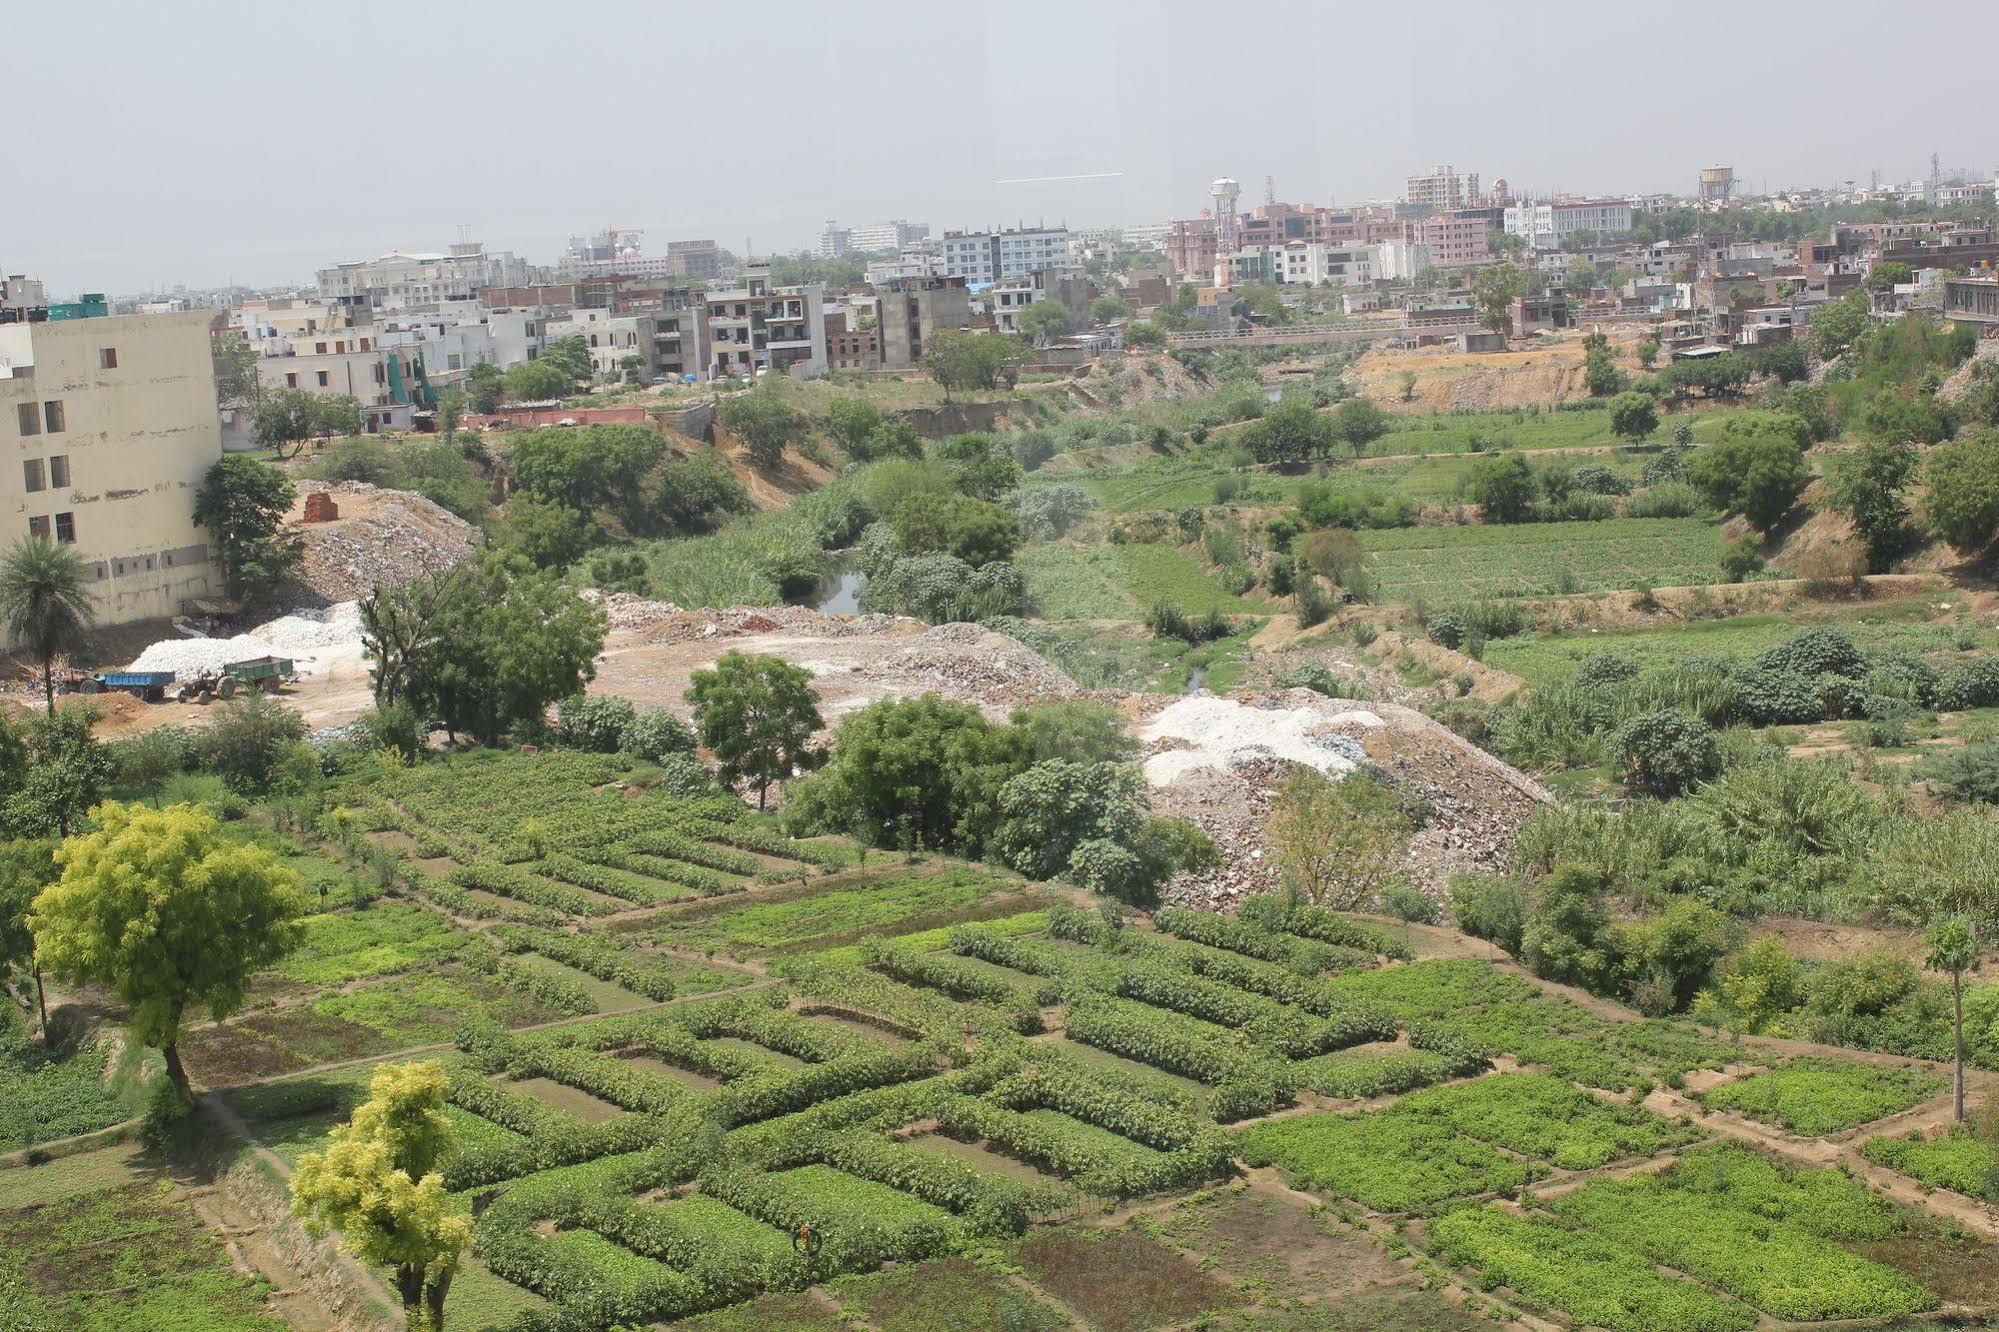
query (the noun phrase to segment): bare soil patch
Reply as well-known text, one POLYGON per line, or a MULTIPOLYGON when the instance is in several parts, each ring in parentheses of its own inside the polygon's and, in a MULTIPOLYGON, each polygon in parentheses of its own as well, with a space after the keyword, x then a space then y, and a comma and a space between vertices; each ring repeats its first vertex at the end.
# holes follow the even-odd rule
POLYGON ((1067 1230, 1041 1230, 1029 1236, 1014 1253, 1032 1279, 1083 1316, 1095 1332, 1152 1332, 1229 1305, 1235 1298, 1227 1287, 1152 1239, 1132 1231, 1104 1234, 1067 1230))
POLYGON ((512 1081, 511 1088, 585 1123, 601 1123, 625 1114, 622 1109, 590 1094, 542 1076, 512 1081))

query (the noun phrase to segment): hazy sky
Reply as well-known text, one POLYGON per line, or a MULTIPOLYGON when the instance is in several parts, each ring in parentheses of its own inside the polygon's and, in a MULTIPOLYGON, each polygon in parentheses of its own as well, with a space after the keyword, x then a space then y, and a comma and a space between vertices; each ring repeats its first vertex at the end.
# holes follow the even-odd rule
POLYGON ((33 187, 0 203, 0 267, 41 275, 54 292, 308 280, 316 266, 396 248, 442 248, 465 228, 492 247, 552 263, 569 234, 615 225, 646 228, 649 251, 671 238, 711 237, 739 253, 808 247, 829 217, 850 224, 899 217, 953 227, 1040 220, 1094 226, 1193 215, 1215 175, 1233 174, 1257 203, 1269 173, 1281 200, 1342 203, 1399 194, 1404 176, 1442 161, 1543 192, 1690 191, 1701 166, 1727 163, 1755 187, 1921 177, 1930 153, 1989 178, 1999 150, 1985 79, 1944 76, 1949 51, 1995 49, 1999 8, 1992 0, 1943 0, 1923 11, 1947 22, 1880 61, 1878 3, 1492 3, 1488 0, 1232 5, 1211 0, 988 0, 727 4, 432 3, 10 0, 5 7, 13 182, 33 187), (1014 185, 999 180, 1102 172, 1118 178, 1014 185))

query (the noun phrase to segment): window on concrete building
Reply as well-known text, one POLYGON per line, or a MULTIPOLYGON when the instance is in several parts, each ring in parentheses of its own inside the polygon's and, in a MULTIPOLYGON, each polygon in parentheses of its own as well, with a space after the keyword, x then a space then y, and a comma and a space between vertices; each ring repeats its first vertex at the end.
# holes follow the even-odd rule
POLYGON ((49 484, 52 489, 62 489, 71 485, 69 459, 67 455, 53 455, 48 460, 48 470, 49 484))
POLYGON ((41 418, 38 404, 31 402, 18 404, 17 411, 19 432, 22 437, 31 437, 41 434, 41 418))
POLYGON ((76 540, 74 517, 73 513, 59 513, 54 516, 55 539, 58 544, 74 544, 76 540))
POLYGON ((115 369, 118 365, 117 351, 115 347, 100 348, 100 369, 115 369))
POLYGON ((51 400, 43 403, 44 424, 46 433, 62 433, 66 428, 66 414, 63 400, 51 400))
POLYGON ((285 375, 286 386, 290 388, 297 388, 297 374, 293 372, 287 372, 285 375))
POLYGON ((316 378, 318 386, 326 387, 330 385, 330 381, 329 372, 322 370, 317 372, 316 378))
POLYGON ((44 465, 41 459, 27 459, 23 461, 24 481, 24 490, 29 493, 41 492, 45 487, 44 465))
POLYGON ((315 349, 315 354, 323 355, 327 353, 327 343, 323 341, 319 341, 314 343, 315 349))
POLYGON ((30 537, 46 541, 50 536, 50 519, 46 516, 30 517, 28 526, 30 537))

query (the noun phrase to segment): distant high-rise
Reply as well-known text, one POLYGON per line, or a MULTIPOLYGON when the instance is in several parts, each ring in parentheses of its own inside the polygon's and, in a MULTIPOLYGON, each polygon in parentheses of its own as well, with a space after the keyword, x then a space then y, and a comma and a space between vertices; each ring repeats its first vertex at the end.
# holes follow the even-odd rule
POLYGON ((1213 281, 1218 288, 1231 286, 1229 259, 1240 246, 1240 215, 1238 209, 1241 185, 1233 178, 1223 177, 1211 182, 1211 195, 1216 244, 1213 281))
POLYGON ((1408 204, 1438 210, 1445 210, 1469 207, 1480 200, 1479 178, 1476 172, 1460 172, 1450 165, 1438 165, 1430 174, 1407 177, 1405 196, 1408 204))

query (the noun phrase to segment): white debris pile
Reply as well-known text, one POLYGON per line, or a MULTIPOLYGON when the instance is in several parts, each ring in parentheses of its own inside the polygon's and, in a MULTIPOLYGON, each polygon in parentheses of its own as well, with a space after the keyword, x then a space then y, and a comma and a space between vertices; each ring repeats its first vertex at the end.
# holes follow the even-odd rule
POLYGON ((358 647, 362 636, 359 602, 347 601, 319 610, 304 609, 282 616, 256 627, 251 633, 277 649, 275 655, 313 654, 323 650, 358 647))
POLYGON ((578 595, 585 601, 600 605, 606 613, 609 628, 613 630, 637 630, 651 628, 682 614, 682 608, 671 602, 647 600, 634 594, 620 591, 605 592, 596 588, 583 588, 578 595))
POLYGON ((1230 771, 1251 760, 1280 759, 1307 766, 1333 777, 1356 769, 1364 756, 1358 743, 1342 730, 1377 728, 1385 724, 1379 716, 1359 709, 1328 713, 1310 707, 1246 706, 1231 699, 1198 695, 1184 698, 1163 710, 1140 733, 1141 741, 1171 744, 1145 760, 1144 771, 1151 786, 1165 786, 1196 770, 1230 771))
POLYGON ((242 634, 231 638, 177 637, 156 642, 149 646, 125 669, 137 672, 171 671, 183 679, 205 673, 213 673, 232 663, 268 656, 284 656, 284 652, 255 634, 242 634))

